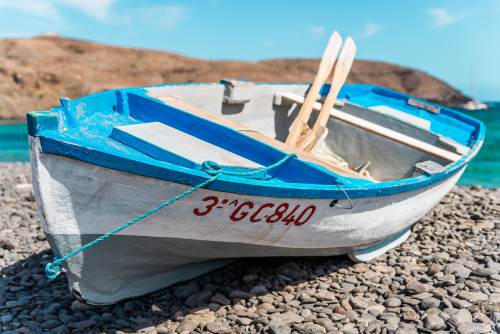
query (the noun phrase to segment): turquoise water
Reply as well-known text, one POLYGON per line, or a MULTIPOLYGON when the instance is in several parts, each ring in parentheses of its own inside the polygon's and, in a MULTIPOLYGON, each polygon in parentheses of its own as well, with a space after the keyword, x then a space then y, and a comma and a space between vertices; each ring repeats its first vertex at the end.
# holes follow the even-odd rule
MULTIPOLYGON (((465 113, 484 122, 487 129, 485 142, 483 147, 479 153, 473 160, 459 183, 466 185, 480 185, 488 187, 500 187, 500 102, 490 103, 490 109, 486 111, 462 111, 465 113)), ((29 161, 26 124, 9 124, 7 125, 0 125, 0 162, 23 161, 29 161)))
POLYGON ((500 102, 493 102, 489 104, 489 109, 485 111, 462 111, 467 115, 481 120, 486 126, 486 135, 484 144, 478 155, 473 159, 459 183, 466 185, 480 185, 488 187, 500 187, 500 102))
POLYGON ((25 161, 29 161, 29 155, 27 137, 27 131, 26 124, 5 124, 0 126, 0 162, 25 161))

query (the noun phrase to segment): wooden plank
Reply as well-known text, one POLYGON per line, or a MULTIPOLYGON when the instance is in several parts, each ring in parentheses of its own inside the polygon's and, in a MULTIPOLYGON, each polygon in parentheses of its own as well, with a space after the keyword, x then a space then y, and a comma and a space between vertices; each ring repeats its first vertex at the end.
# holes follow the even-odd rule
POLYGON ((251 168, 258 168, 263 166, 245 158, 186 133, 174 128, 160 122, 148 122, 114 127, 111 137, 134 149, 144 153, 156 159, 169 162, 178 162, 182 165, 202 164, 205 160, 212 160, 224 165, 251 168))
POLYGON ((304 129, 308 129, 307 123, 310 117, 313 105, 316 100, 322 86, 331 73, 341 46, 342 40, 339 33, 336 30, 332 35, 322 56, 316 76, 303 104, 300 109, 299 113, 291 126, 290 131, 286 140, 286 144, 293 147, 297 146, 300 137, 304 129))
MULTIPOLYGON (((336 109, 331 109, 330 116, 357 127, 392 140, 423 152, 428 153, 446 160, 452 162, 459 160, 462 156, 443 149, 406 135, 371 122, 336 109)), ((303 103, 304 99, 302 96, 294 93, 285 93, 281 95, 283 99, 286 99, 294 103, 303 103)), ((322 104, 316 101, 312 107, 316 110, 321 110, 322 104)))
POLYGON ((369 109, 385 115, 391 117, 395 118, 401 121, 423 129, 430 131, 431 126, 431 122, 428 120, 396 109, 385 105, 378 105, 376 106, 372 106, 367 109, 369 109))
MULTIPOLYGON (((266 144, 274 147, 288 154, 293 153, 303 160, 315 163, 341 175, 358 178, 368 179, 367 177, 349 169, 329 161, 324 161, 317 157, 311 153, 300 151, 299 149, 291 147, 285 143, 269 137, 259 132, 245 131, 242 134, 266 144)), ((173 97, 154 97, 157 99, 167 104, 179 109, 197 116, 225 126, 235 130, 241 129, 245 129, 245 126, 218 115, 212 114, 188 104, 185 102, 173 97)))
POLYGON ((313 127, 312 131, 314 135, 314 140, 309 146, 310 149, 318 146, 318 142, 322 139, 324 140, 325 136, 321 136, 325 129, 332 109, 333 108, 338 95, 342 87, 346 80, 352 66, 356 52, 356 46, 352 38, 348 36, 343 46, 334 69, 330 90, 327 95, 317 119, 313 127))

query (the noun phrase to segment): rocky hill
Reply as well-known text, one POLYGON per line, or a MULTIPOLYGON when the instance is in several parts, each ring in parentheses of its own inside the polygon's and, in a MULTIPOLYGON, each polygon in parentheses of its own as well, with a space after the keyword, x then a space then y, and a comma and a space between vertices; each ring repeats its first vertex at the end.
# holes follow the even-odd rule
MULTIPOLYGON (((113 88, 174 82, 197 81, 201 82, 214 81, 229 77, 254 81, 311 82, 318 66, 318 60, 290 59, 267 60, 254 63, 238 61, 216 61, 190 58, 172 53, 141 49, 124 48, 52 36, 46 36, 29 39, 12 39, 0 40, 0 119, 7 120, 24 119, 26 111, 42 110, 58 104, 58 98, 62 96, 73 98, 94 92, 113 88)), ((378 62, 360 60, 355 62, 349 77, 348 82, 375 84, 411 94, 429 100, 450 105, 457 105, 465 102, 469 99, 449 85, 425 73, 409 68, 378 62)))

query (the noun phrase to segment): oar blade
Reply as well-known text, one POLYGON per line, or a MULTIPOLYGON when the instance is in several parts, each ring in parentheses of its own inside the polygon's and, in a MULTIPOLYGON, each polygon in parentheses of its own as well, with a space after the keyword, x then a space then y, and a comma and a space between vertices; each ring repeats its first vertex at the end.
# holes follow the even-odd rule
POLYGON ((344 44, 337 60, 337 63, 334 70, 334 76, 332 80, 332 88, 337 89, 335 96, 336 97, 342 86, 345 82, 353 64, 357 49, 356 45, 351 37, 348 37, 344 43, 344 44))
POLYGON ((324 137, 320 135, 325 129, 327 123, 330 116, 331 109, 333 108, 338 95, 347 78, 353 63, 357 49, 356 45, 351 37, 348 37, 345 41, 334 68, 330 89, 319 115, 313 127, 313 131, 315 140, 308 148, 319 147, 320 141, 324 140, 324 137))
POLYGON ((331 36, 327 45, 323 53, 317 73, 312 85, 299 112, 290 129, 289 135, 286 140, 286 143, 294 147, 296 146, 303 128, 307 124, 315 102, 321 88, 331 73, 340 50, 342 43, 342 39, 340 35, 337 31, 334 31, 331 36))
POLYGON ((334 31, 331 36, 321 58, 318 70, 317 75, 321 75, 320 79, 323 84, 328 78, 333 68, 338 56, 341 49, 342 43, 342 39, 340 35, 337 31, 334 31))

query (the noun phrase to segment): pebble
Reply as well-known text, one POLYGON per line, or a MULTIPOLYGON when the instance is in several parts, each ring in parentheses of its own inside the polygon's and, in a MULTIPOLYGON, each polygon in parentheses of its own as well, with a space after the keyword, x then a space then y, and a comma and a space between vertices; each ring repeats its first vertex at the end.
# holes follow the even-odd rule
POLYGON ((206 329, 212 333, 222 333, 229 332, 230 330, 230 328, 221 322, 211 322, 206 325, 206 329))
POLYGON ((92 308, 88 305, 83 303, 78 300, 74 300, 71 304, 71 310, 74 312, 84 312, 92 308))
POLYGON ((336 300, 336 294, 333 292, 326 290, 321 290, 314 294, 314 296, 315 298, 320 301, 332 301, 336 300))
POLYGON ((72 328, 76 330, 82 330, 90 328, 95 326, 96 324, 96 322, 92 320, 88 319, 84 320, 83 320, 76 322, 70 322, 68 325, 69 328, 72 328))
POLYGON ((291 332, 291 327, 286 323, 282 321, 278 320, 271 320, 268 325, 265 327, 266 333, 273 334, 290 334, 291 332))
POLYGON ((380 304, 375 304, 377 305, 372 305, 367 307, 366 310, 367 312, 376 317, 377 317, 385 311, 385 307, 384 306, 380 304))
POLYGON ((42 327, 46 329, 52 329, 59 326, 61 323, 59 321, 52 319, 54 320, 48 320, 42 323, 42 327))
POLYGON ((252 323, 252 319, 247 318, 243 317, 241 317, 237 318, 238 325, 239 324, 245 326, 247 326, 251 324, 252 323))
POLYGON ((284 313, 278 314, 273 314, 271 318, 273 320, 278 320, 285 323, 289 324, 296 323, 300 323, 304 320, 303 317, 293 312, 289 311, 284 313))
POLYGON ((444 272, 447 274, 452 274, 456 276, 456 277, 465 278, 465 279, 469 277, 471 272, 471 270, 465 267, 463 264, 459 263, 450 263, 445 266, 444 272))
POLYGON ((52 256, 41 230, 32 193, 31 183, 29 166, 21 164, 3 164, 0 174, 0 260, 2 275, 0 282, 0 333, 25 333, 38 332, 63 333, 72 332, 172 334, 177 333, 268 333, 273 334, 330 333, 414 334, 422 332, 492 333, 500 329, 500 313, 496 312, 500 296, 500 268, 497 245, 500 235, 497 222, 500 209, 500 190, 457 187, 432 211, 416 224, 408 241, 369 263, 352 263, 345 257, 269 259, 241 259, 226 267, 187 282, 170 287, 148 296, 107 307, 89 306, 77 300, 69 293, 64 275, 49 284, 44 278, 43 266, 52 256), (482 218, 472 219, 472 215, 482 218))
POLYGON ((362 297, 352 297, 350 300, 350 302, 351 306, 355 309, 365 309, 370 305, 369 301, 368 301, 362 297))
POLYGON ((418 313, 414 310, 413 309, 409 309, 403 313, 403 319, 407 321, 415 321, 420 319, 420 317, 418 313))
POLYGON ((491 333, 491 326, 486 324, 469 322, 465 322, 458 325, 456 329, 459 334, 484 334, 491 333))
POLYGON ((0 322, 4 323, 8 323, 12 321, 13 320, 13 316, 10 314, 5 314, 1 316, 0 317, 0 322))
POLYGON ((479 267, 472 271, 472 273, 473 275, 483 277, 488 277, 497 274, 497 270, 490 268, 479 267))
POLYGON ((199 290, 198 285, 195 283, 187 283, 189 284, 184 284, 177 286, 173 288, 173 293, 177 298, 184 299, 198 292, 199 290))
POLYGON ((185 304, 188 306, 193 307, 197 307, 201 305, 207 304, 208 300, 209 301, 212 294, 210 291, 201 291, 190 296, 185 300, 185 304))
POLYGON ((423 309, 436 308, 437 308, 440 306, 441 302, 439 299, 432 297, 428 297, 430 298, 426 298, 421 301, 421 306, 422 304, 423 309))
POLYGON ((488 301, 488 297, 486 294, 479 292, 461 291, 458 293, 458 297, 466 300, 472 303, 479 303, 488 301))
POLYGON ((391 308, 393 308, 401 306, 401 300, 397 298, 393 297, 389 298, 387 298, 384 303, 385 306, 391 308))
POLYGON ((357 328, 356 328, 354 324, 348 323, 349 324, 345 324, 341 329, 341 332, 345 334, 358 334, 359 332, 357 328))
POLYGON ((229 305, 231 302, 227 297, 219 293, 213 295, 210 300, 215 303, 219 304, 220 305, 229 305))
POLYGON ((470 312, 466 309, 460 309, 455 313, 451 316, 449 322, 456 326, 457 326, 462 323, 472 322, 472 316, 470 312))
POLYGON ((190 332, 197 328, 199 324, 199 323, 196 322, 188 319, 184 319, 177 328, 177 332, 181 333, 186 332, 190 332))
POLYGON ((433 330, 433 331, 442 330, 446 328, 445 322, 442 318, 437 315, 431 314, 429 314, 424 320, 424 325, 426 329, 433 330))
POLYGON ((421 283, 416 281, 412 281, 406 285, 406 290, 412 293, 416 293, 417 294, 425 292, 427 292, 430 290, 430 286, 426 284, 421 283))
POLYGON ((266 287, 262 285, 257 285, 250 290, 250 294, 257 295, 263 295, 267 293, 268 293, 268 291, 266 287))

